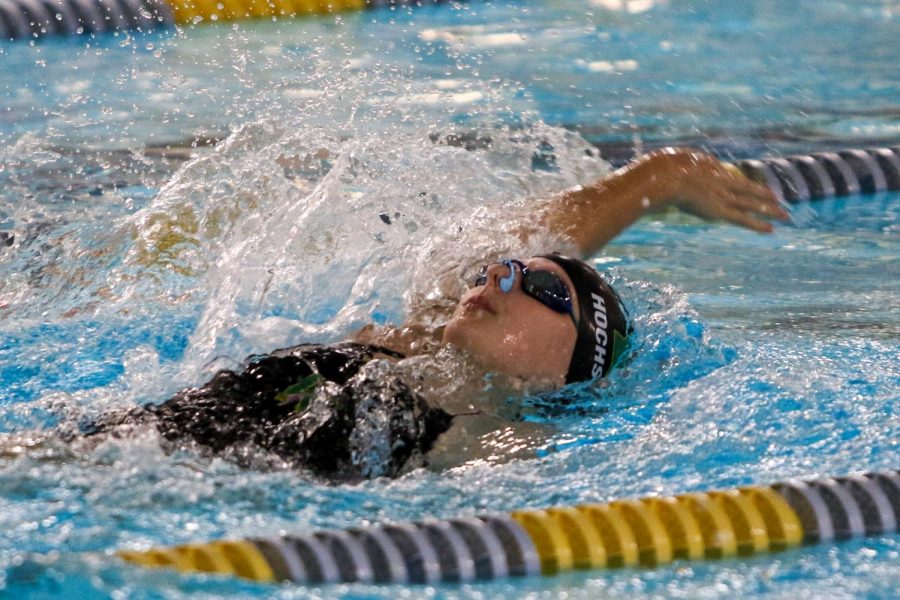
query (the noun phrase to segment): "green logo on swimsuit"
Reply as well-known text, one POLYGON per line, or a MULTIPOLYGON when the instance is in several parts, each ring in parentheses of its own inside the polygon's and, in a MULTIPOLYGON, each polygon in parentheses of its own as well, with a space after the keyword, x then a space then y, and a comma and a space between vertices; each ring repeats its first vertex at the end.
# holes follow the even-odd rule
POLYGON ((294 403, 295 405, 293 410, 298 413, 303 412, 308 407, 312 395, 319 384, 326 379, 317 373, 313 373, 303 378, 296 383, 276 395, 275 399, 282 405, 294 403))

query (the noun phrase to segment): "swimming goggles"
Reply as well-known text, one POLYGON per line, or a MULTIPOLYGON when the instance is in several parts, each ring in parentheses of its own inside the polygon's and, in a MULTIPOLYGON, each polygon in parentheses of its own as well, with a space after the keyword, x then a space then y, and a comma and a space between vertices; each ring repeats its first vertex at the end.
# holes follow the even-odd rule
MULTIPOLYGON (((546 270, 530 270, 522 261, 513 259, 499 262, 509 269, 509 274, 499 280, 499 286, 502 292, 509 293, 513 288, 515 284, 517 269, 522 273, 522 281, 521 288, 524 293, 540 302, 555 312, 569 315, 577 329, 578 325, 574 315, 574 311, 571 297, 568 286, 557 274, 546 270)), ((475 287, 486 285, 488 266, 482 266, 474 283, 475 287)))

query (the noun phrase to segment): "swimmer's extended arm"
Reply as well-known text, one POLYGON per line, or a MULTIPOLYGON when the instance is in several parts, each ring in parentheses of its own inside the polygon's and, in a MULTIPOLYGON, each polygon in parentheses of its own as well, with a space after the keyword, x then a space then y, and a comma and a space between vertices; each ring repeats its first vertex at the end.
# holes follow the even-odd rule
MULTIPOLYGON (((685 212, 710 220, 720 219, 760 232, 772 232, 772 225, 766 219, 787 219, 787 214, 767 187, 752 181, 712 156, 698 150, 669 148, 650 153, 590 185, 568 190, 554 197, 545 205, 540 225, 571 240, 585 256, 594 253, 645 214, 674 206, 685 212)), ((525 237, 531 232, 523 231, 525 237)))
MULTIPOLYGON (((525 240, 531 236, 549 231, 574 243, 583 256, 590 256, 647 213, 673 207, 706 219, 721 219, 761 232, 771 232, 772 226, 766 219, 786 219, 787 215, 768 188, 752 181, 708 154, 693 149, 667 149, 650 153, 593 184, 565 191, 551 198, 542 206, 539 216, 532 224, 521 228, 518 233, 525 240)), ((455 301, 440 305, 430 305, 425 309, 414 307, 406 324, 400 328, 368 326, 354 336, 355 341, 385 346, 408 355, 424 353, 440 340, 440 330, 422 324, 442 323, 455 307, 455 301)), ((443 279, 447 289, 459 286, 458 274, 454 272, 443 279)), ((459 298, 459 293, 446 292, 446 298, 459 298)))

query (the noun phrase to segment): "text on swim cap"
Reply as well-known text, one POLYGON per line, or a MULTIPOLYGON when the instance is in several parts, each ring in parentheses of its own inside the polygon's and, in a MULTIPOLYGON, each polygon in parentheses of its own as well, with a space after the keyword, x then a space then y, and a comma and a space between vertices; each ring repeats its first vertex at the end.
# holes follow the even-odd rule
POLYGON ((608 341, 607 330, 607 316, 605 302, 602 296, 592 292, 592 296, 594 313, 595 337, 595 342, 594 363, 592 367, 592 377, 597 377, 602 375, 606 354, 606 350, 608 341))

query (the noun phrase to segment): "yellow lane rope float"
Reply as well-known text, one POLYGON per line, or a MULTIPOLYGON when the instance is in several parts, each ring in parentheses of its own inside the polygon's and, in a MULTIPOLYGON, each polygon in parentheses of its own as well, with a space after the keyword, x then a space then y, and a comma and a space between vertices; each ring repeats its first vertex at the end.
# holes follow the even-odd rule
POLYGON ((787 482, 719 491, 616 501, 605 504, 559 507, 441 520, 436 519, 305 534, 202 543, 140 551, 122 550, 116 554, 125 561, 146 567, 167 568, 183 572, 217 573, 263 582, 291 581, 303 584, 350 582, 373 583, 414 583, 463 582, 529 575, 549 575, 571 570, 664 565, 676 560, 716 559, 749 555, 853 537, 895 533, 900 523, 900 472, 888 471, 841 477, 787 482))
POLYGON ((175 24, 189 24, 204 21, 228 21, 249 18, 278 17, 293 17, 314 14, 323 14, 363 9, 372 4, 364 0, 167 0, 172 10, 175 24))

